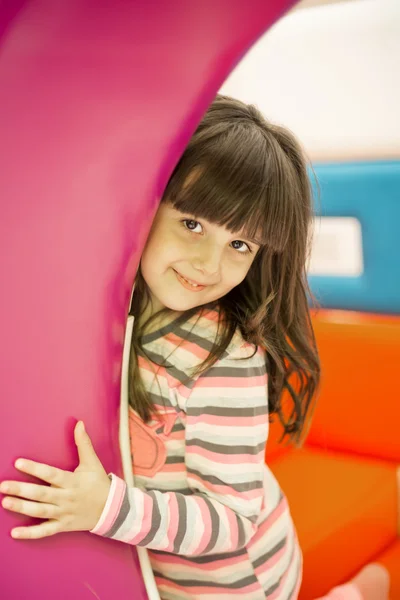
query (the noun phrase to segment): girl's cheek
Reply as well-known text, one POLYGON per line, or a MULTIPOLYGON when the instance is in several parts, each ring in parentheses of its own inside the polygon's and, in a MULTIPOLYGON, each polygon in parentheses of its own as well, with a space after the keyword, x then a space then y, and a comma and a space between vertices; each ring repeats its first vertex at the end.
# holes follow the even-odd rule
POLYGON ((249 270, 251 265, 250 261, 246 261, 242 260, 232 266, 230 270, 230 274, 232 279, 232 281, 235 286, 240 284, 245 278, 249 270))

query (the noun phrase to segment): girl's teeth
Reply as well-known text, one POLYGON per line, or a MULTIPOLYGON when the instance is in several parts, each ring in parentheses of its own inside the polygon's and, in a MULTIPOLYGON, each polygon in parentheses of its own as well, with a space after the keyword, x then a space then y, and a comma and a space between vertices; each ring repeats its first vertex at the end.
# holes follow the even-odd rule
POLYGON ((183 277, 184 280, 190 285, 194 287, 198 287, 198 284, 195 284, 190 282, 186 279, 183 277))

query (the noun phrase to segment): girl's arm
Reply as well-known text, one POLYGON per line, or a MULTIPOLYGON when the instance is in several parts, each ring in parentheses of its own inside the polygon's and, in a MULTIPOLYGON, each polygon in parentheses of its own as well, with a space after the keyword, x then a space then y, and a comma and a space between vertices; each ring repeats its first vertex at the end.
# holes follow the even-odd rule
MULTIPOLYGON (((111 488, 104 511, 92 532, 107 537, 156 550, 191 556, 230 552, 243 547, 256 532, 256 522, 261 510, 264 496, 264 457, 268 428, 267 379, 263 352, 259 351, 252 357, 240 361, 229 355, 222 359, 198 379, 186 404, 186 451, 185 460, 189 487, 193 493, 189 495, 174 492, 144 491, 138 488, 128 488, 124 481, 113 475, 111 488)), ((270 504, 278 502, 278 494, 274 494, 270 504)))

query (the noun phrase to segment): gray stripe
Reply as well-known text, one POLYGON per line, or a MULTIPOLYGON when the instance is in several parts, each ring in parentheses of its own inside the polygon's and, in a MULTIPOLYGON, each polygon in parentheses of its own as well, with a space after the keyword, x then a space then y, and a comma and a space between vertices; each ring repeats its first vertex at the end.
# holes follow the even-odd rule
POLYGON ((219 533, 220 521, 218 514, 215 508, 212 503, 207 497, 203 496, 203 498, 207 505, 209 509, 211 518, 211 536, 209 542, 203 552, 203 554, 207 554, 214 548, 218 538, 219 533))
POLYGON ((286 545, 287 541, 287 537, 284 537, 281 541, 276 544, 273 548, 253 562, 254 567, 257 568, 269 560, 275 554, 286 545))
POLYGON ((194 439, 186 441, 186 446, 197 446, 210 451, 220 454, 256 454, 262 451, 265 446, 264 442, 254 446, 242 445, 235 446, 229 445, 222 445, 209 442, 196 438, 194 439))
POLYGON ((196 344, 203 349, 209 352, 211 351, 214 345, 214 341, 205 338, 198 335, 192 331, 187 331, 179 327, 173 332, 185 341, 196 344))
POLYGON ((175 537, 174 544, 174 554, 178 554, 186 532, 187 511, 187 507, 185 499, 178 494, 177 493, 176 497, 178 505, 178 510, 179 518, 178 529, 175 537))
POLYGON ((153 507, 151 521, 152 525, 149 532, 145 538, 137 545, 142 546, 146 546, 152 541, 159 530, 161 522, 161 515, 157 500, 156 495, 153 491, 147 491, 146 493, 152 497, 153 501, 153 507))
POLYGON ((187 410, 187 415, 192 416, 198 416, 209 415, 229 417, 251 417, 261 415, 268 414, 268 407, 266 403, 262 405, 253 407, 237 407, 233 408, 231 407, 211 406, 199 407, 189 406, 187 410))
MULTIPOLYGON (((210 580, 189 580, 185 579, 181 580, 177 578, 168 577, 164 574, 154 570, 154 575, 160 578, 171 582, 183 587, 183 588, 198 587, 204 588, 205 591, 210 585, 210 580)), ((227 583, 221 583, 213 581, 211 585, 216 588, 231 589, 241 589, 251 585, 258 582, 258 580, 254 574, 233 582, 227 583)))
POLYGON ((185 430, 185 426, 183 424, 180 420, 177 420, 171 431, 172 432, 179 432, 185 430))
POLYGON ((166 460, 165 464, 180 464, 185 462, 185 460, 184 456, 170 456, 166 458, 166 460))
POLYGON ((149 397, 152 401, 152 403, 157 405, 167 407, 176 408, 173 404, 172 405, 168 396, 166 396, 160 395, 154 392, 149 391, 151 392, 147 392, 149 397))
POLYGON ((264 590, 266 597, 270 596, 280 585, 281 581, 281 578, 277 581, 266 590, 264 590))
POLYGON ((188 488, 181 488, 183 489, 175 488, 171 489, 171 485, 170 482, 165 490, 162 485, 163 484, 157 484, 157 487, 155 488, 148 487, 148 484, 146 484, 146 492, 149 491, 157 491, 163 493, 168 493, 172 492, 172 493, 181 495, 185 496, 189 496, 193 495, 193 490, 192 490, 188 488))
POLYGON ((178 330, 182 331, 185 337, 188 332, 180 328, 180 325, 190 323, 191 318, 196 317, 195 321, 192 325, 192 329, 194 329, 202 315, 207 314, 208 310, 215 310, 217 307, 217 303, 209 303, 202 307, 203 310, 199 313, 197 307, 190 311, 189 315, 185 312, 176 319, 167 324, 158 330, 151 333, 146 334, 142 336, 142 345, 148 344, 166 335, 172 331, 176 332, 178 330))
POLYGON ((185 384, 189 388, 194 385, 194 383, 185 372, 176 368, 174 364, 169 361, 159 354, 154 352, 148 351, 148 358, 156 364, 160 364, 167 369, 169 374, 181 383, 185 384))
POLYGON ((178 318, 174 320, 157 330, 153 332, 143 335, 141 340, 143 345, 146 345, 166 335, 177 327, 177 325, 186 320, 185 315, 183 314, 178 317, 178 318))
MULTIPOLYGON (((243 362, 243 366, 239 366, 231 367, 214 365, 201 376, 207 378, 218 378, 223 377, 234 378, 253 377, 262 376, 266 374, 266 370, 264 366, 260 367, 249 367, 243 362)), ((238 359, 238 361, 244 361, 248 359, 238 359)))
POLYGON ((200 480, 207 481, 211 483, 216 485, 220 485, 231 488, 239 492, 247 491, 257 489, 263 488, 263 481, 258 480, 247 482, 239 483, 241 482, 228 482, 221 479, 216 476, 212 475, 207 475, 197 470, 188 468, 187 472, 198 476, 200 480))
POLYGON ((296 545, 294 543, 292 550, 289 562, 287 569, 285 569, 285 571, 276 583, 271 586, 266 590, 264 590, 267 598, 269 596, 280 586, 282 579, 286 574, 287 570, 290 566, 292 562, 295 549, 296 545))
MULTIPOLYGON (((242 548, 234 552, 228 553, 216 553, 211 555, 190 557, 186 556, 180 556, 180 561, 185 562, 188 564, 194 563, 195 564, 203 565, 216 562, 216 561, 227 560, 238 557, 247 555, 247 548, 242 548)), ((152 550, 152 554, 158 554, 162 556, 168 555, 173 556, 173 554, 161 551, 152 550)))
POLYGON ((114 536, 126 519, 131 508, 129 500, 128 489, 126 486, 123 499, 119 513, 114 523, 109 530, 105 533, 105 537, 111 538, 114 536))

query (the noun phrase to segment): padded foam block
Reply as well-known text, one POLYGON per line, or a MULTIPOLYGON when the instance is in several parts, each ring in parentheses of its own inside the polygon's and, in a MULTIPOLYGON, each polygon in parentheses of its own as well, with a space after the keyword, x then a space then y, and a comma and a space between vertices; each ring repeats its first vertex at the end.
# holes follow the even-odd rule
MULTIPOLYGON (((307 443, 329 450, 342 450, 400 462, 400 437, 398 429, 400 418, 400 404, 398 400, 400 352, 400 317, 383 316, 346 311, 330 310, 321 310, 313 314, 312 319, 321 360, 321 383, 307 443)), ((286 451, 285 445, 279 443, 283 431, 276 417, 270 429, 266 455, 268 460, 286 451)))
POLYGON ((399 393, 400 337, 400 318, 396 317, 374 316, 365 314, 337 311, 320 311, 313 319, 318 348, 320 353, 322 372, 320 393, 316 405, 316 409, 307 443, 330 449, 335 449, 379 457, 400 462, 400 435, 399 431, 400 413, 399 393))
POLYGON ((396 466, 379 461, 306 448, 302 450, 290 452, 271 461, 270 465, 288 498, 304 557, 304 578, 299 600, 311 600, 324 594, 331 588, 348 578, 369 560, 377 555, 396 539, 397 531, 397 497, 396 466))

